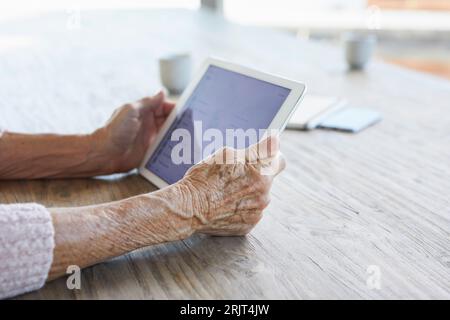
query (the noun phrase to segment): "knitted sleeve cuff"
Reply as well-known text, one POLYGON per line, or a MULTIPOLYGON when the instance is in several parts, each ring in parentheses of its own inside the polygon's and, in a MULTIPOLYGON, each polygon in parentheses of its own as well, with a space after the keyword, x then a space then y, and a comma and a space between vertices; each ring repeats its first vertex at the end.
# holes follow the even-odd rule
POLYGON ((44 285, 53 259, 54 239, 54 230, 50 213, 46 208, 41 205, 31 203, 27 204, 22 204, 0 205, 0 299, 10 297, 30 291, 38 289, 44 285))

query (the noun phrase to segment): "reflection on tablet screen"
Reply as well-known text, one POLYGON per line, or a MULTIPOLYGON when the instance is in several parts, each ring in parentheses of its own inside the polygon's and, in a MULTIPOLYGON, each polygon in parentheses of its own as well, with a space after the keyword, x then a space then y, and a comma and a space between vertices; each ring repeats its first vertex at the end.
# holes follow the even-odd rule
POLYGON ((225 145, 235 148, 244 148, 258 140, 260 134, 259 129, 267 129, 288 96, 291 90, 274 84, 214 66, 209 67, 157 148, 146 164, 146 168, 154 173, 169 184, 175 183, 183 177, 185 173, 191 166, 225 145), (247 130, 258 133, 253 142, 250 135, 243 140, 232 135, 238 131, 247 130))

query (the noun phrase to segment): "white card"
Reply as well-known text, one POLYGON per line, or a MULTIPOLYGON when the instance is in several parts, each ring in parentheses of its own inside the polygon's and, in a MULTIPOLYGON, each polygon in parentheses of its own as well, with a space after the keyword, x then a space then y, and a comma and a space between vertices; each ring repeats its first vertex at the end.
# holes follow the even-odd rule
POLYGON ((322 118, 333 112, 338 110, 343 105, 344 101, 336 97, 321 96, 317 95, 307 94, 304 98, 300 105, 290 119, 287 125, 287 129, 302 129, 306 130, 313 129, 320 123, 322 118))
POLYGON ((345 107, 333 113, 322 120, 318 127, 318 128, 322 128, 333 129, 351 132, 355 133, 376 123, 382 119, 381 115, 379 112, 369 109, 363 108, 345 107))

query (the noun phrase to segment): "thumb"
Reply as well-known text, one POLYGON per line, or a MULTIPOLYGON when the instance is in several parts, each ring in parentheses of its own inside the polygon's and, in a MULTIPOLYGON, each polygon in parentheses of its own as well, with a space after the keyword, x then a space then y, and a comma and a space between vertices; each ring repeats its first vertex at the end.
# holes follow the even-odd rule
POLYGON ((165 98, 164 93, 161 89, 158 93, 153 96, 149 97, 142 98, 142 99, 138 101, 139 107, 139 109, 143 111, 144 112, 149 109, 153 109, 159 107, 163 102, 165 98))
POLYGON ((157 105, 161 104, 164 99, 165 95, 163 90, 159 90, 157 94, 152 97, 155 102, 156 104, 157 102, 157 105))
POLYGON ((277 135, 272 135, 265 138, 259 142, 255 144, 250 146, 246 151, 246 156, 247 160, 251 163, 259 161, 257 160, 262 160, 274 157, 279 151, 279 139, 277 135))

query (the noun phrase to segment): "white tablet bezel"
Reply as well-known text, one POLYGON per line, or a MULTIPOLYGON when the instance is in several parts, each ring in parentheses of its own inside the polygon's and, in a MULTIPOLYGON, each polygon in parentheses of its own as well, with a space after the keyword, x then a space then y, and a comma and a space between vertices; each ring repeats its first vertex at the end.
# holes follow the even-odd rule
POLYGON ((151 146, 147 151, 145 156, 139 168, 139 173, 148 180, 160 188, 170 185, 157 175, 146 168, 145 165, 157 148, 178 114, 185 104, 195 89, 210 65, 213 65, 228 70, 232 71, 277 85, 287 88, 291 90, 285 101, 275 116, 267 129, 277 129, 281 131, 284 129, 290 117, 295 111, 302 99, 306 90, 305 84, 270 74, 259 71, 236 64, 212 58, 208 58, 195 75, 188 86, 181 95, 174 109, 169 116, 151 146))

